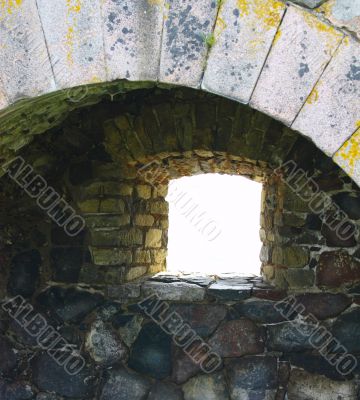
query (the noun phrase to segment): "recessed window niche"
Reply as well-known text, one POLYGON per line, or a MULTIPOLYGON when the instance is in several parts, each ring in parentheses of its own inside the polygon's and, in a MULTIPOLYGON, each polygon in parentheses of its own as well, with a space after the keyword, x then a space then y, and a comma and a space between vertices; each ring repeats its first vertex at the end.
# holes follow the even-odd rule
POLYGON ((172 272, 211 274, 218 274, 231 272, 252 275, 260 275, 260 256, 261 244, 259 234, 260 228, 261 196, 262 184, 241 176, 216 174, 203 174, 198 175, 171 180, 166 199, 169 204, 169 219, 168 242, 167 271, 172 272))

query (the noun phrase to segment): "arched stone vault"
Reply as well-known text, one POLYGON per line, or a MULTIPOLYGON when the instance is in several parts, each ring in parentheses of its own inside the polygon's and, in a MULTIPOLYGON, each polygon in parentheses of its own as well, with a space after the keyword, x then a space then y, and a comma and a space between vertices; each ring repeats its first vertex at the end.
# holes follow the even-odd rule
MULTIPOLYGON (((115 1, 84 1, 51 2, 44 0, 1 1, 0 29, 2 38, 0 60, 0 144, 3 161, 32 140, 34 136, 61 122, 71 109, 100 101, 104 95, 112 97, 134 88, 158 85, 180 85, 209 91, 249 105, 280 121, 309 138, 360 184, 360 95, 360 46, 357 36, 356 14, 347 25, 339 12, 342 0, 331 0, 313 10, 276 0, 199 0, 195 1, 153 0, 129 0, 121 6, 115 1)), ((322 2, 301 1, 296 2, 312 6, 322 2)))

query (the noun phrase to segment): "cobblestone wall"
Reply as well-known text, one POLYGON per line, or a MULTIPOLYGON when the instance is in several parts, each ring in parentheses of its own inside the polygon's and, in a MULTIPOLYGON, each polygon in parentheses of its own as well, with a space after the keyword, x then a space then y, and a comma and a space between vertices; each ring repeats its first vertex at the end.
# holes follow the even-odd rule
MULTIPOLYGON (((355 400, 359 398, 360 253, 357 233, 346 239, 339 237, 322 216, 309 208, 309 199, 318 187, 348 216, 347 223, 356 228, 360 217, 358 187, 328 158, 316 150, 312 144, 281 125, 248 108, 217 97, 179 89, 134 93, 122 101, 106 103, 75 112, 57 129, 39 137, 21 155, 86 221, 86 229, 72 238, 7 174, 1 179, 0 296, 2 307, 0 314, 0 400, 55 400, 64 399, 119 400, 207 399, 288 400, 355 400), (261 253, 262 277, 250 277, 220 272, 214 276, 154 274, 165 270, 168 218, 165 198, 169 179, 203 172, 240 174, 263 184, 260 236, 264 244, 261 253), (201 369, 202 353, 208 346, 222 361, 211 373, 201 369), (181 321, 195 335, 187 346, 178 346, 172 334, 181 321), (45 327, 59 341, 39 340, 45 327), (295 163, 297 174, 288 167, 288 161, 295 163), (84 367, 75 371, 82 359, 84 367)), ((341 217, 336 208, 330 222, 341 217)))

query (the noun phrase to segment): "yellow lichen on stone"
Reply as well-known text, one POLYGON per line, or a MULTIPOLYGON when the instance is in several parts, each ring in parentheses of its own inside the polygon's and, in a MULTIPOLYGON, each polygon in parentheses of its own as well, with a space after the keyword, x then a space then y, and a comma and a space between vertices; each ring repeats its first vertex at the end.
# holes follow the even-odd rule
POLYGON ((80 12, 81 8, 81 0, 74 0, 76 1, 70 0, 66 0, 66 1, 68 12, 76 12, 76 13, 80 12))
POLYGON ((68 49, 67 56, 67 60, 71 65, 73 62, 73 54, 72 50, 74 42, 74 31, 73 27, 69 26, 67 30, 66 39, 66 41, 65 42, 68 49))
MULTIPOLYGON (((351 177, 355 170, 356 163, 360 161, 360 129, 358 129, 356 133, 348 140, 345 143, 337 153, 335 156, 341 164, 346 170, 351 177)), ((360 126, 360 121, 358 121, 357 126, 360 126)))
POLYGON ((327 17, 332 14, 332 12, 335 2, 335 0, 329 0, 327 1, 317 8, 314 10, 317 12, 322 13, 327 17))
POLYGON ((249 14, 249 9, 248 0, 239 0, 237 1, 240 14, 241 16, 245 16, 249 14))
POLYGON ((251 12, 253 12, 259 21, 269 28, 276 27, 280 24, 281 20, 282 12, 285 7, 284 3, 276 0, 238 0, 238 6, 241 16, 247 16, 251 12))
POLYGON ((350 44, 350 40, 349 36, 345 36, 343 41, 344 45, 348 46, 350 44))
POLYGON ((8 14, 12 14, 14 10, 22 4, 23 0, 0 0, 0 9, 5 11, 8 14))
POLYGON ((66 0, 67 14, 67 31, 65 43, 67 48, 67 60, 69 64, 73 64, 74 60, 73 58, 75 39, 75 33, 77 22, 77 14, 81 11, 82 0, 66 0))
POLYGON ((282 31, 279 29, 276 34, 274 38, 273 46, 274 45, 278 42, 278 41, 282 35, 282 31))
POLYGON ((318 91, 316 87, 315 87, 310 94, 306 101, 307 104, 312 104, 316 103, 319 97, 318 91))
POLYGON ((311 28, 318 30, 319 32, 323 32, 331 34, 335 36, 341 36, 341 35, 335 28, 319 19, 314 15, 310 12, 304 11, 304 19, 307 24, 311 28))
POLYGON ((151 6, 161 6, 163 4, 163 0, 148 0, 148 4, 151 6))

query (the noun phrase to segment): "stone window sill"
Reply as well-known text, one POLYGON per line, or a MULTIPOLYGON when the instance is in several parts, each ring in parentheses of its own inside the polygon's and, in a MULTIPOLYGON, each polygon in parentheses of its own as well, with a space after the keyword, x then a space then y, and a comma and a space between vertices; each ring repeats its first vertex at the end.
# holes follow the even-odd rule
POLYGON ((168 301, 191 302, 201 302, 207 300, 217 300, 221 302, 236 302, 247 299, 251 297, 273 300, 280 300, 286 296, 286 292, 263 282, 262 277, 244 275, 231 273, 207 276, 202 274, 172 274, 168 272, 156 274, 152 277, 145 278, 136 282, 128 283, 118 286, 108 286, 108 296, 123 301, 132 301, 141 297, 146 297, 155 293, 160 300, 168 301))

